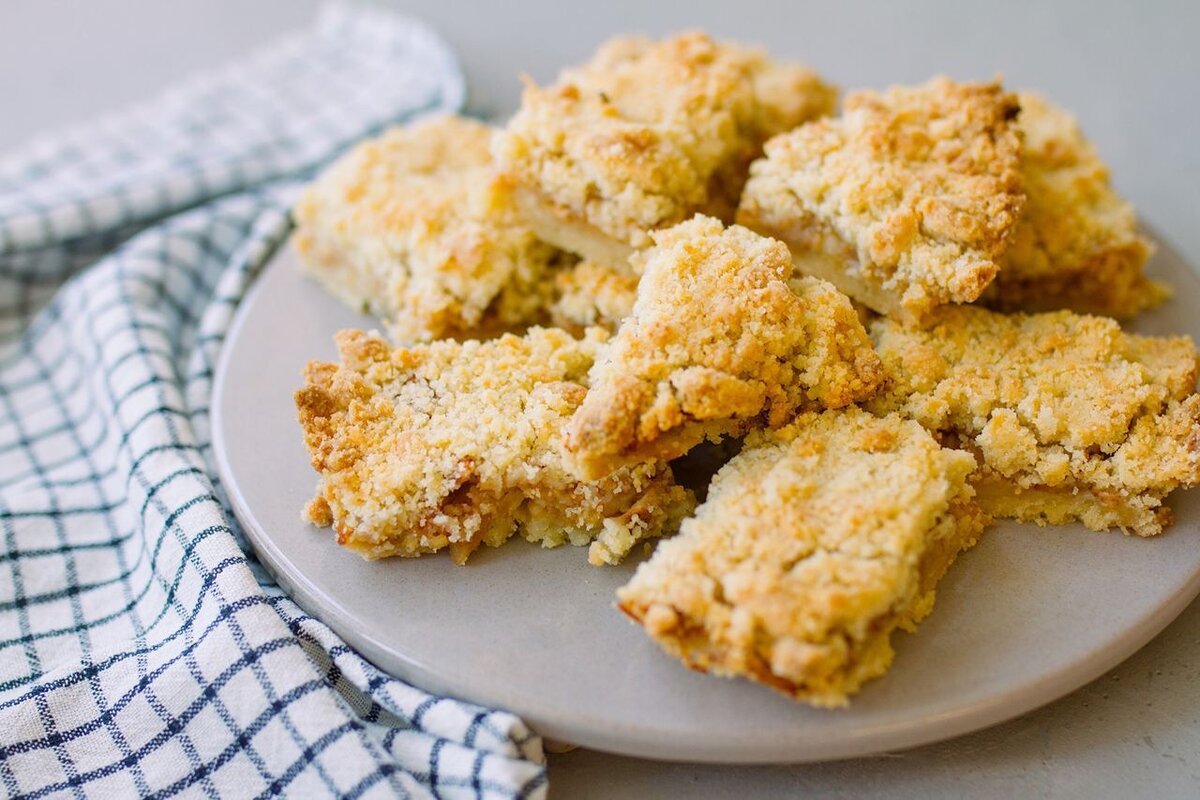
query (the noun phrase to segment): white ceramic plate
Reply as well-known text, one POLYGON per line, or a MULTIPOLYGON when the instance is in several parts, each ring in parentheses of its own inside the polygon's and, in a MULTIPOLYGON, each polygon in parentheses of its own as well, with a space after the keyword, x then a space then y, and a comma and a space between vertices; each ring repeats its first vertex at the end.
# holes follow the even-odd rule
MULTIPOLYGON (((614 608, 614 590, 628 579, 635 565, 589 567, 584 549, 543 550, 516 539, 500 549, 480 549, 467 567, 455 567, 446 556, 369 563, 335 545, 332 534, 303 524, 299 511, 316 485, 291 402, 307 360, 335 358, 331 336, 338 328, 374 324, 348 310, 302 276, 287 246, 269 264, 240 308, 218 367, 214 400, 214 440, 223 482, 241 522, 263 562, 297 601, 381 668, 431 690, 514 711, 544 735, 603 750, 645 757, 718 762, 799 762, 857 756, 926 743, 984 727, 1038 707, 1101 675, 1150 640, 1200 592, 1200 491, 1175 497, 1177 524, 1156 540, 1096 533, 1074 526, 1043 529, 1006 522, 990 528, 978 546, 961 557, 939 588, 937 607, 915 635, 897 633, 895 667, 840 710, 813 710, 757 685, 688 672, 614 608)), ((1164 245, 1150 270, 1175 286, 1176 299, 1138 322, 1137 329, 1148 333, 1184 332, 1200 338, 1200 279, 1164 245)))

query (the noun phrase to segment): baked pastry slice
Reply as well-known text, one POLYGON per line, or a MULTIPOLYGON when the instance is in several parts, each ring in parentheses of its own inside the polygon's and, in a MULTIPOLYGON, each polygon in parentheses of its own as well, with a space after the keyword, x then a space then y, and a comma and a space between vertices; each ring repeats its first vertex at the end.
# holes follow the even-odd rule
POLYGON ((675 537, 659 544, 653 556, 618 593, 620 606, 669 652, 694 669, 754 679, 795 698, 819 706, 841 706, 863 683, 886 672, 894 656, 889 637, 897 626, 910 630, 933 609, 936 585, 960 551, 973 545, 988 520, 973 500, 967 477, 975 465, 970 454, 940 447, 920 425, 894 415, 880 419, 852 406, 845 410, 803 414, 783 429, 750 433, 743 451, 717 474, 706 500, 675 537))
POLYGON ((548 301, 549 271, 563 256, 517 222, 510 189, 494 170, 489 151, 492 129, 474 120, 448 116, 394 128, 377 138, 359 144, 327 170, 304 193, 294 208, 296 248, 308 272, 351 306, 383 316, 400 342, 498 332, 538 318, 548 301))
POLYGON ((764 157, 753 163, 738 212, 738 223, 788 243, 799 271, 827 279, 855 299, 881 313, 917 320, 940 304, 974 302, 996 275, 999 258, 1024 202, 1019 165, 1019 135, 1012 120, 1017 113, 1016 97, 997 84, 958 84, 941 76, 917 87, 893 87, 881 93, 860 90, 847 96, 841 117, 813 121, 767 142, 764 157))
POLYGON ((805 408, 843 406, 869 397, 883 379, 880 363, 850 301, 829 283, 810 277, 791 278, 793 269, 786 246, 738 226, 724 227, 717 219, 701 216, 653 234, 656 246, 635 258, 643 274, 634 307, 593 369, 590 390, 566 429, 566 447, 571 467, 580 477, 595 478, 634 464, 662 463, 681 455, 700 442, 742 432, 755 423, 778 427, 805 408))
POLYGON ((1033 311, 1067 308, 1080 312, 1127 318, 1166 299, 1168 288, 1143 274, 1153 246, 1138 233, 1135 210, 1113 190, 1107 168, 1070 113, 1033 93, 1021 93, 1017 123, 1023 135, 1021 166, 1028 202, 1000 260, 1001 271, 984 295, 986 302, 1000 309, 1033 311))
POLYGON ((527 83, 520 108, 496 140, 496 161, 516 185, 523 218, 543 240, 602 264, 621 265, 633 251, 650 245, 649 231, 683 221, 699 211, 731 218, 748 164, 779 125, 791 126, 832 110, 837 93, 805 68, 771 63, 760 51, 719 43, 695 31, 657 41, 640 37, 618 38, 603 44, 587 64, 566 70, 548 88, 527 83))
POLYGON ((1144 536, 1158 534, 1172 519, 1163 499, 1174 489, 1200 483, 1200 396, 1196 395, 1197 351, 1188 337, 1160 338, 1125 334, 1112 319, 1061 312, 1004 315, 973 306, 939 310, 925 330, 907 329, 886 318, 872 324, 872 334, 890 377, 884 389, 868 406, 879 413, 898 412, 923 424, 946 444, 974 451, 982 465, 974 480, 981 506, 995 515, 1054 525, 1077 520, 1094 530, 1117 528, 1144 536))
POLYGON ((313 362, 306 368, 306 385, 294 397, 313 465, 320 476, 317 494, 303 512, 309 522, 336 530, 339 542, 366 557, 415 556, 448 548, 454 561, 462 564, 479 545, 499 546, 515 532, 546 546, 592 543, 592 561, 615 563, 639 540, 672 531, 695 504, 691 492, 675 484, 669 468, 646 464, 622 470, 597 481, 579 481, 564 466, 559 443, 564 426, 585 395, 585 377, 606 334, 596 328, 581 340, 559 330, 532 328, 523 338, 508 334, 486 342, 442 341, 395 350, 379 335, 347 330, 337 335, 341 364, 313 362))

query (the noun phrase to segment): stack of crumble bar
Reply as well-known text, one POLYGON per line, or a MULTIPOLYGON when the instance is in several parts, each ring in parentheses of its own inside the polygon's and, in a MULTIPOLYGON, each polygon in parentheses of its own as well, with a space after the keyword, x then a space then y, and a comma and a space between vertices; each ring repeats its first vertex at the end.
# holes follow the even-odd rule
POLYGON ((321 175, 295 207, 295 244, 309 273, 340 299, 380 317, 388 333, 340 332, 340 363, 310 363, 295 403, 320 485, 304 516, 367 558, 447 552, 457 563, 516 534, 544 545, 586 544, 593 564, 615 564, 637 547, 667 536, 619 592, 619 605, 668 651, 695 668, 754 679, 814 705, 836 706, 891 665, 893 629, 911 629, 932 610, 936 583, 995 517, 1155 536, 1172 522, 1165 496, 1200 481, 1200 398, 1196 393, 1197 351, 1189 338, 1128 335, 1118 323, 1164 301, 1169 291, 1143 272, 1152 249, 1072 115, 1038 96, 938 77, 922 85, 850 92, 844 97, 807 67, 776 62, 759 50, 689 33, 666 39, 618 38, 547 87, 527 84, 520 109, 501 129, 457 116, 423 120, 361 144, 321 175), (722 462, 711 479, 689 480, 700 452, 722 462))

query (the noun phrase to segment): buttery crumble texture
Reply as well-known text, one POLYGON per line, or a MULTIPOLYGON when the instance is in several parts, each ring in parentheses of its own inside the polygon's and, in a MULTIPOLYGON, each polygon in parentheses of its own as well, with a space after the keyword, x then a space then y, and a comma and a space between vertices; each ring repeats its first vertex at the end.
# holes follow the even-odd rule
POLYGON ((1109 171, 1071 114, 1033 93, 1021 93, 1017 123, 1023 134, 1021 166, 1027 198, 1024 212, 1000 261, 1000 273, 984 295, 986 302, 1002 310, 1045 310, 1060 308, 1126 319, 1158 304, 1170 294, 1165 286, 1148 278, 1143 271, 1153 246, 1137 232, 1137 219, 1133 208, 1112 190, 1109 171))
POLYGON ((800 410, 817 407, 839 407, 867 398, 883 380, 882 366, 850 301, 827 282, 809 277, 791 278, 793 269, 786 246, 738 226, 724 227, 718 220, 701 216, 653 235, 657 246, 638 255, 642 275, 632 313, 623 323, 591 373, 591 389, 565 431, 570 465, 578 476, 595 478, 631 464, 663 462, 680 455, 702 441, 745 431, 754 421, 779 428, 800 410))
POLYGON ((501 169, 518 185, 524 216, 542 239, 595 260, 617 265, 633 250, 650 246, 649 231, 683 221, 699 211, 731 218, 749 165, 768 136, 833 110, 837 93, 805 67, 773 63, 760 50, 718 43, 703 33, 689 32, 658 41, 640 37, 617 38, 602 45, 589 63, 563 71, 557 81, 548 87, 526 84, 520 109, 496 140, 494 151, 501 169))
POLYGON ((789 243, 799 268, 833 281, 844 291, 877 311, 916 320, 939 304, 974 302, 996 275, 999 257, 1018 219, 1024 201, 1019 164, 1020 136, 1013 121, 1018 109, 1016 97, 995 83, 961 85, 941 76, 917 87, 892 87, 883 92, 859 91, 847 96, 841 116, 808 123, 766 142, 765 157, 753 163, 737 215, 740 223, 789 243))
POLYGON ((995 515, 1054 525, 1077 520, 1097 531, 1116 527, 1143 536, 1158 534, 1172 520, 1163 500, 1173 490, 1200 482, 1200 396, 1196 396, 1197 352, 1188 337, 1159 338, 1124 334, 1114 320, 1065 312, 1003 315, 976 307, 942 308, 924 329, 907 329, 892 320, 878 319, 871 330, 890 380, 868 407, 880 413, 898 412, 919 422, 948 444, 975 452, 982 465, 974 480, 982 506, 995 515))
POLYGON ((618 593, 620 606, 669 652, 694 669, 749 678, 816 706, 840 706, 866 681, 884 674, 894 658, 890 638, 896 626, 910 630, 933 609, 936 585, 960 551, 972 546, 989 520, 973 500, 967 477, 976 464, 970 454, 940 447, 920 425, 893 415, 882 419, 855 408, 804 414, 781 430, 751 432, 742 451, 719 472, 697 514, 684 522, 679 535, 660 544, 653 556, 618 593))
POLYGON ((584 259, 572 267, 560 270, 555 277, 554 297, 549 308, 550 321, 553 325, 574 331, 593 326, 601 326, 609 330, 615 330, 621 321, 631 313, 636 296, 639 278, 628 265, 614 267, 584 259))
POLYGON ((548 271, 563 257, 517 221, 510 187, 494 170, 489 149, 493 130, 484 124, 450 115, 391 129, 355 147, 318 178, 303 194, 292 213, 296 222, 295 245, 308 272, 351 306, 387 318, 398 341, 417 341, 512 328, 536 319, 547 304, 548 271))
POLYGON ((320 476, 316 497, 305 510, 306 520, 335 529, 339 542, 368 558, 421 555, 448 548, 454 561, 461 564, 481 544, 499 546, 518 529, 525 538, 548 546, 591 543, 592 563, 616 563, 639 541, 674 530, 695 505, 693 494, 674 483, 670 468, 645 465, 622 469, 598 481, 578 481, 566 471, 559 444, 564 426, 586 393, 586 375, 607 334, 595 328, 579 340, 560 330, 533 328, 523 338, 507 334, 491 341, 442 341, 395 350, 379 335, 345 330, 337 335, 341 364, 311 362, 306 369, 306 385, 294 396, 313 465, 320 476))

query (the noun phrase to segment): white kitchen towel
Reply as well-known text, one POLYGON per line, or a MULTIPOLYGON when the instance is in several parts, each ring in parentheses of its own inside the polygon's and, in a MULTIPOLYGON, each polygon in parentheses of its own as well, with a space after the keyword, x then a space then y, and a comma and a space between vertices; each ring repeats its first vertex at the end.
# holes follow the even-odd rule
POLYGON ((381 673, 288 599, 258 566, 221 499, 211 460, 209 413, 213 367, 234 310, 256 271, 289 231, 288 203, 301 179, 355 139, 398 121, 462 106, 462 73, 445 43, 426 26, 379 9, 327 7, 311 31, 288 37, 235 65, 189 81, 152 102, 37 142, 0 160, 0 589, 0 792, 9 797, 310 796, 379 797, 540 797, 547 786, 541 742, 513 715, 434 696, 381 673))

